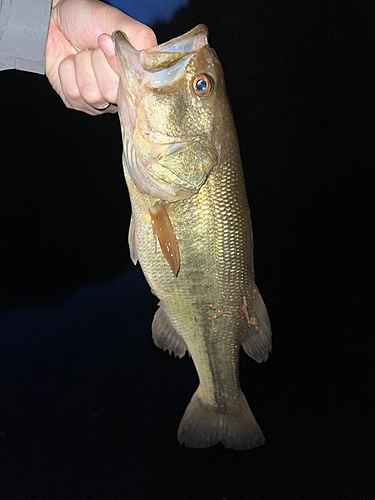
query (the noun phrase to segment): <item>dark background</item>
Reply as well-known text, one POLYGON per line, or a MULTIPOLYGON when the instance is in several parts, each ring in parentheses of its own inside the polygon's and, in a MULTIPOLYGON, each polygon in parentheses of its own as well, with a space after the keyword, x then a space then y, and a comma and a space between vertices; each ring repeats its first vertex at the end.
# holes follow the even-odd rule
POLYGON ((191 359, 177 360, 158 350, 151 341, 150 328, 156 305, 139 268, 130 263, 127 241, 130 207, 121 164, 121 139, 117 115, 92 117, 66 109, 44 76, 12 71, 0 73, 0 132, 1 154, 0 185, 0 308, 0 499, 209 499, 374 499, 374 416, 373 267, 372 183, 374 130, 374 6, 372 2, 314 1, 192 1, 167 24, 153 25, 160 43, 203 22, 210 28, 210 41, 222 61, 239 136, 253 223, 257 282, 269 311, 274 335, 273 352, 266 364, 259 365, 241 354, 241 384, 266 438, 265 446, 246 452, 234 452, 219 445, 209 450, 194 450, 178 445, 176 431, 185 408, 198 383, 191 359))

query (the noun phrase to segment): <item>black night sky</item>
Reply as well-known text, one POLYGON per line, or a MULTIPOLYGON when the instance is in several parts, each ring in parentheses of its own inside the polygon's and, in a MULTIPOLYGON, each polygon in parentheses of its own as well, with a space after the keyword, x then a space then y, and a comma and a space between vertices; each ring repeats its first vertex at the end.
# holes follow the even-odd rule
POLYGON ((198 383, 191 359, 177 360, 156 348, 151 340, 151 324, 157 301, 150 292, 140 270, 130 262, 127 242, 130 204, 122 172, 120 125, 116 115, 92 117, 66 109, 44 76, 14 71, 0 72, 0 156, 0 500, 183 499, 232 500, 263 499, 372 499, 375 488, 373 292, 373 186, 371 173, 374 165, 374 4, 368 1, 241 1, 235 2, 192 0, 168 22, 153 25, 160 43, 180 34, 200 23, 208 24, 211 43, 222 61, 239 137, 253 222, 256 280, 268 308, 274 336, 273 351, 267 363, 259 365, 241 353, 241 385, 267 440, 262 447, 246 452, 234 452, 219 445, 209 450, 192 450, 177 444, 178 423, 198 383))

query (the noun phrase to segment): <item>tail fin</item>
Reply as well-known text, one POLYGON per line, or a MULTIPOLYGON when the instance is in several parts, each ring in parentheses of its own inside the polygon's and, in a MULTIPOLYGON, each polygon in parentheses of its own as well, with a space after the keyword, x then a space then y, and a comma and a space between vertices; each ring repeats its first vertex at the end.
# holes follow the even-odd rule
POLYGON ((235 450, 247 450, 259 446, 264 443, 264 436, 255 419, 249 407, 244 395, 241 390, 233 405, 224 412, 220 409, 210 404, 206 399, 200 386, 199 386, 186 409, 178 430, 178 439, 180 443, 193 448, 204 448, 212 446, 220 442, 227 448, 231 448, 235 450))

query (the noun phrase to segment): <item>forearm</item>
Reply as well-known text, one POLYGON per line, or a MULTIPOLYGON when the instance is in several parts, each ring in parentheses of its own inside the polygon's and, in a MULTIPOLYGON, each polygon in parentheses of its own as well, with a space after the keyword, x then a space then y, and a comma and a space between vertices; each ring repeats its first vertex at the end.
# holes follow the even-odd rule
POLYGON ((45 60, 44 56, 50 16, 51 0, 0 0, 0 70, 11 69, 16 69, 44 74, 45 72, 45 60))

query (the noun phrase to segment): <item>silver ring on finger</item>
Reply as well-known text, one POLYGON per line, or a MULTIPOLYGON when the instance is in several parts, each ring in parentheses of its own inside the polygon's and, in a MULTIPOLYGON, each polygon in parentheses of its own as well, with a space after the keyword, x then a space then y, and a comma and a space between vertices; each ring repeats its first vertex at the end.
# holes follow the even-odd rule
POLYGON ((110 107, 111 103, 107 102, 108 103, 105 103, 99 107, 90 106, 94 109, 98 111, 104 111, 110 107))

